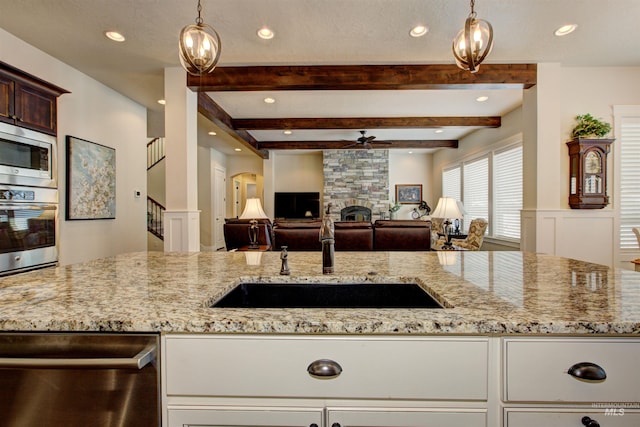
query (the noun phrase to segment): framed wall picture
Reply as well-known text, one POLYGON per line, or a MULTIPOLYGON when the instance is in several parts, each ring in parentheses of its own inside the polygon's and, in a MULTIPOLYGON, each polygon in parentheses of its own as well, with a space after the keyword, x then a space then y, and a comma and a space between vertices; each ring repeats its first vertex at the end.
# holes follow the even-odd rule
POLYGON ((116 164, 115 149, 71 136, 67 135, 66 140, 66 220, 114 219, 116 207, 116 164))
POLYGON ((396 184, 396 199, 397 203, 404 204, 419 204, 422 200, 422 184, 396 184))

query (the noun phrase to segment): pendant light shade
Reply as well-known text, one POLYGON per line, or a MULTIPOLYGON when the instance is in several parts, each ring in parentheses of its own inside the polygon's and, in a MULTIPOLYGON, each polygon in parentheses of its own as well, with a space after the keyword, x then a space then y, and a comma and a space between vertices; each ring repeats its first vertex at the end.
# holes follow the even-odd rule
POLYGON ((488 21, 476 18, 476 13, 474 9, 475 1, 471 0, 471 12, 465 22, 464 28, 459 31, 453 42, 452 49, 457 66, 462 69, 474 73, 478 71, 480 63, 488 56, 493 46, 493 30, 491 25, 488 21))
POLYGON ((183 67, 189 74, 197 76, 212 72, 216 65, 219 59, 221 50, 221 43, 218 33, 211 26, 204 24, 201 15, 202 8, 199 0, 198 1, 198 16, 196 20, 196 24, 189 25, 183 28, 180 33, 179 43, 180 61, 183 67))

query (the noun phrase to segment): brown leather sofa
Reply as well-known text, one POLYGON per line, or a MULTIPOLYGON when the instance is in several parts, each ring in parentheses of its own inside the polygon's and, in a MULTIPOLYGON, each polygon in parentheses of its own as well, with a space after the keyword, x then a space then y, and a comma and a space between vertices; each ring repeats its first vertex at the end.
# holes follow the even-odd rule
POLYGON ((342 221, 334 223, 335 235, 335 251, 370 251, 374 249, 374 238, 373 225, 368 221, 342 221))
POLYGON ((287 251, 321 251, 322 247, 319 238, 319 233, 322 222, 318 220, 300 220, 284 221, 276 220, 273 227, 274 244, 274 250, 281 250, 282 246, 287 246, 287 251))
POLYGON ((431 225, 430 221, 409 220, 376 220, 374 224, 374 249, 377 251, 427 251, 431 250, 431 225))
MULTIPOLYGON (((387 251, 429 251, 431 247, 431 223, 427 221, 405 220, 378 220, 373 224, 367 221, 343 221, 335 222, 335 251, 368 251, 372 250, 387 251)), ((289 251, 320 251, 322 247, 319 238, 319 233, 322 222, 317 220, 309 221, 275 221, 273 228, 274 250, 281 250, 281 246, 287 246, 289 251)))
MULTIPOLYGON (((224 229, 225 246, 228 251, 240 248, 240 247, 249 245, 250 241, 249 235, 250 219, 227 218, 223 227, 224 229)), ((258 239, 258 244, 273 246, 273 229, 271 221, 268 219, 258 219, 259 230, 258 239)))

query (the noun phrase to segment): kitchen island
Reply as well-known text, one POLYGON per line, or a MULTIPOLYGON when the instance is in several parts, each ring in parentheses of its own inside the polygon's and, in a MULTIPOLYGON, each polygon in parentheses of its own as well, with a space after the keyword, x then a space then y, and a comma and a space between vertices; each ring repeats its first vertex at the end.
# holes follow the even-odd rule
POLYGON ((585 425, 584 417, 607 426, 640 426, 640 375, 633 367, 640 356, 640 273, 546 255, 515 252, 336 252, 334 275, 321 275, 321 252, 289 252, 290 276, 280 276, 281 259, 278 252, 142 253, 121 255, 76 265, 35 271, 0 279, 0 329, 5 331, 154 332, 162 334, 162 426, 204 425, 351 426, 502 426, 509 427, 585 425), (436 309, 250 309, 209 307, 241 282, 361 283, 417 283, 445 307, 436 309), (330 374, 322 379, 307 371, 316 362, 330 374), (607 375, 599 378, 595 365, 607 375))
POLYGON ((388 334, 640 334, 640 274, 558 257, 520 252, 479 252, 440 253, 430 252, 336 252, 334 275, 321 275, 321 254, 316 252, 289 252, 290 276, 279 276, 281 262, 278 253, 217 252, 179 253, 145 252, 125 254, 75 265, 46 269, 0 278, 0 330, 83 331, 140 331, 216 333, 388 334), (403 309, 254 309, 208 308, 241 281, 277 282, 382 282, 389 281, 418 283, 448 308, 432 310, 403 309), (251 265, 256 257, 261 259, 258 265, 251 265))

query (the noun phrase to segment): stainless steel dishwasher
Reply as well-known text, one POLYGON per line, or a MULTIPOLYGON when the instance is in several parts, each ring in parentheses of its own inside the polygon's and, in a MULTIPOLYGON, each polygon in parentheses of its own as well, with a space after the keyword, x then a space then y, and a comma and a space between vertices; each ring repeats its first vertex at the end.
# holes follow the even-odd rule
POLYGON ((65 333, 0 333, 0 427, 88 427, 156 427, 160 425, 158 358, 159 335, 155 334, 65 333))

